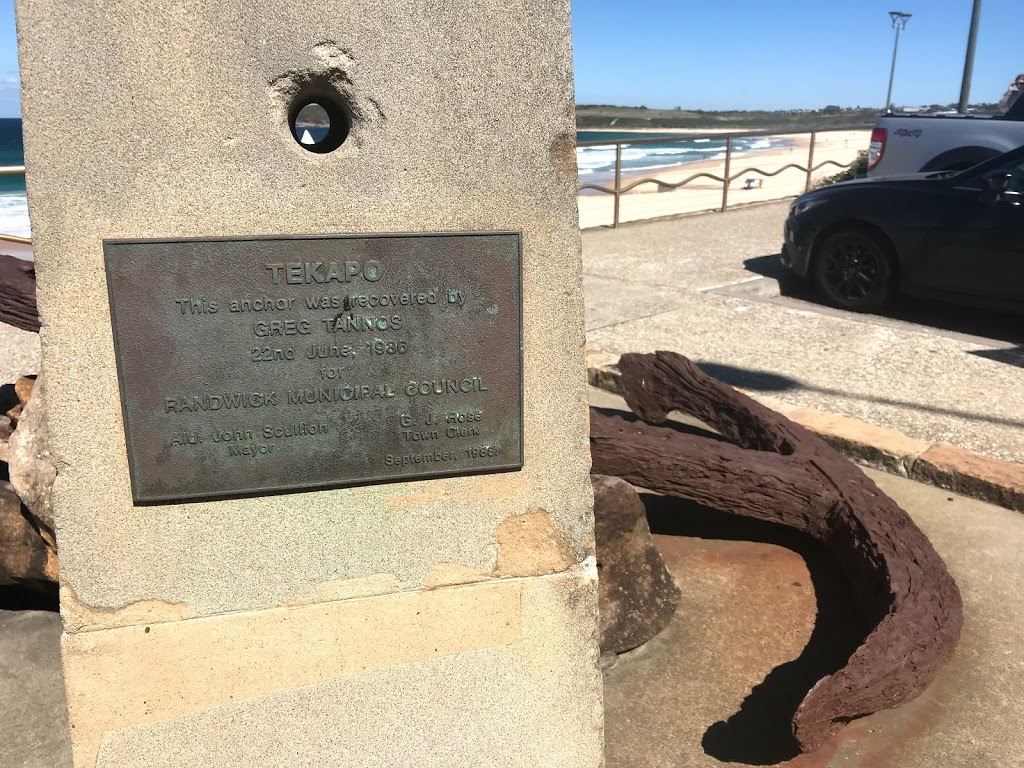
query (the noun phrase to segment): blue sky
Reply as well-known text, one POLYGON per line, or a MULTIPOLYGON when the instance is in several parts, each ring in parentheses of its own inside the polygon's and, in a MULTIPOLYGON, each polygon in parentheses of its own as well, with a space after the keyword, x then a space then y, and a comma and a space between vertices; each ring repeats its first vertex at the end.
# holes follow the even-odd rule
MULTIPOLYGON (((901 10, 914 14, 901 38, 893 102, 910 105, 954 102, 958 99, 972 0, 753 0, 631 0, 572 0, 577 101, 667 108, 720 109, 818 108, 828 104, 881 106, 885 100, 893 38, 887 11, 901 10)), ((984 0, 971 95, 972 101, 997 101, 1012 78, 1024 69, 1021 34, 1024 29, 1024 4, 1019 0, 984 0)), ((0 117, 19 115, 13 0, 0 0, 0 117)))
MULTIPOLYGON (((829 104, 879 106, 885 103, 894 34, 887 11, 900 10, 913 14, 901 36, 893 97, 894 103, 912 105, 958 101, 973 0, 717 0, 701 3, 684 0, 573 0, 577 102, 703 109, 756 109, 817 108, 829 104)), ((996 102, 1017 73, 1024 72, 1024 4, 1019 0, 983 0, 971 94, 972 102, 996 102)))

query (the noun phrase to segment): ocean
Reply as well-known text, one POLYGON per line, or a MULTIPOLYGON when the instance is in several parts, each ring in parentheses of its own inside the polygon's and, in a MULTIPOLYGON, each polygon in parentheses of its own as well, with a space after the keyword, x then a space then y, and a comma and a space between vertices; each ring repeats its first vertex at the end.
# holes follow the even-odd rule
MULTIPOLYGON (((26 237, 30 235, 24 175, 0 176, 0 234, 8 234, 26 237)), ((21 125, 21 120, 16 118, 0 118, 0 166, 24 165, 21 125)))
MULTIPOLYGON (((673 134, 595 131, 577 131, 577 141, 582 142, 600 140, 610 141, 636 139, 665 138, 664 142, 623 146, 622 161, 623 173, 636 174, 685 163, 724 158, 726 140, 714 138, 680 140, 673 134)), ((28 237, 30 233, 24 176, 0 176, 0 233, 28 237)), ((577 149, 577 160, 580 183, 604 183, 614 178, 615 147, 584 147, 577 149)), ((0 166, 22 165, 24 161, 21 131, 21 120, 16 118, 0 119, 0 166)), ((765 137, 733 139, 734 156, 785 145, 785 139, 765 137)))
MULTIPOLYGON (((679 139, 677 134, 644 132, 577 131, 577 142, 665 138, 664 142, 624 145, 622 152, 622 170, 624 174, 641 174, 649 171, 691 162, 725 159, 726 138, 679 139)), ((608 182, 614 178, 615 147, 577 147, 577 161, 580 184, 608 182)), ((772 148, 787 146, 787 140, 776 137, 752 137, 733 139, 733 157, 772 148)))

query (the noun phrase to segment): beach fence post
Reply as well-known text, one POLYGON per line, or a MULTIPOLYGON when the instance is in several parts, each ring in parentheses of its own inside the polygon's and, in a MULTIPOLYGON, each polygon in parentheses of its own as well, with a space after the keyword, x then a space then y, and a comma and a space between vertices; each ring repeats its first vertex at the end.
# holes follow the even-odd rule
POLYGON ((732 136, 726 137, 726 151, 722 202, 721 211, 725 213, 728 203, 728 195, 730 182, 731 162, 732 140, 732 136))
POLYGON ((619 224, 621 187, 621 165, 622 143, 617 141, 616 148, 614 194, 614 205, 613 228, 617 228, 619 224))
POLYGON ((809 155, 807 167, 807 171, 805 189, 805 193, 811 190, 813 168, 814 154, 816 139, 816 131, 812 131, 810 135, 809 150, 809 155))

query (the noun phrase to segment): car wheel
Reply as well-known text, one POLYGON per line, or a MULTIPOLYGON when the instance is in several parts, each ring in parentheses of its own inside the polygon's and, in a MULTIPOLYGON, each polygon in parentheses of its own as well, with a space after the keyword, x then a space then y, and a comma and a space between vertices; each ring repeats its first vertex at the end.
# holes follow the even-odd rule
POLYGON ((895 297, 897 285, 896 265, 888 246, 878 235, 863 229, 849 229, 833 233, 826 237, 815 250, 812 272, 815 287, 825 302, 841 308, 856 311, 870 311, 879 309, 890 303, 895 297))

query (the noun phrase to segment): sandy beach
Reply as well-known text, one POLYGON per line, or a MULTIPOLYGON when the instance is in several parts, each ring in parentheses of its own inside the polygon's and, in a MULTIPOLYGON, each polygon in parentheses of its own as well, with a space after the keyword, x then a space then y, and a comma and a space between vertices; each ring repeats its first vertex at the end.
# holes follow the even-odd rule
POLYGON ((21 259, 30 260, 33 258, 32 251, 32 247, 30 243, 27 244, 0 238, 0 254, 9 255, 21 259))
MULTIPOLYGON (((735 178, 729 186, 728 206, 793 197, 804 193, 807 181, 806 171, 793 167, 772 176, 787 165, 807 166, 810 137, 809 133, 786 136, 789 147, 734 153, 728 175, 735 178), (746 178, 763 179, 761 188, 743 189, 746 178)), ((623 195, 620 202, 620 222, 639 220, 721 208, 723 195, 722 183, 710 178, 698 178, 675 190, 663 191, 654 183, 644 184, 623 195)), ((812 183, 842 170, 832 163, 847 164, 855 159, 857 151, 868 148, 870 130, 821 132, 816 136, 813 166, 822 166, 812 174, 812 183)), ((721 159, 687 163, 671 167, 622 176, 623 189, 641 178, 655 178, 668 183, 677 183, 695 174, 706 173, 721 177, 725 172, 725 160, 721 159)), ((581 194, 578 198, 581 228, 610 225, 613 218, 614 197, 608 194, 581 194)), ((613 181, 602 185, 612 188, 613 181)))

